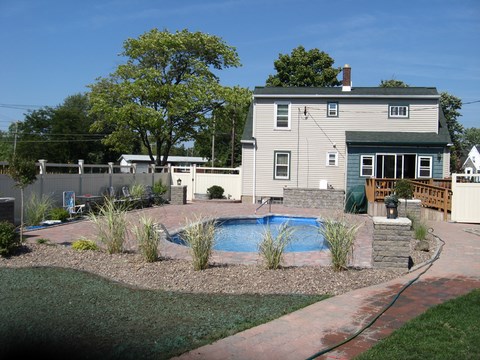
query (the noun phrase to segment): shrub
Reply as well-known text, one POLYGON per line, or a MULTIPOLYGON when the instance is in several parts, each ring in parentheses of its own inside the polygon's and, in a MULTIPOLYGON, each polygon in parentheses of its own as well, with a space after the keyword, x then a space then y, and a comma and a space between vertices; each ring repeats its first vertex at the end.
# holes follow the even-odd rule
POLYGON ((207 194, 208 194, 210 199, 222 199, 223 197, 224 191, 223 187, 216 185, 214 185, 207 189, 207 194))
POLYGON ((166 193, 168 189, 166 185, 163 184, 161 180, 157 180, 159 181, 155 182, 152 188, 153 191, 156 196, 160 196, 166 193))
POLYGON ((325 219, 319 229, 319 231, 325 239, 330 250, 331 261, 333 269, 336 271, 346 270, 348 266, 348 261, 353 251, 353 247, 356 233, 359 227, 357 224, 348 224, 346 220, 344 219, 340 221, 332 219, 325 219))
POLYGON ((26 225, 38 225, 46 219, 48 213, 53 205, 53 200, 51 197, 43 195, 44 196, 40 197, 33 192, 27 201, 25 208, 25 221, 26 225))
POLYGON ((182 234, 182 238, 190 248, 192 256, 194 270, 202 270, 207 268, 209 260, 211 256, 215 240, 216 222, 214 219, 204 218, 199 218, 194 222, 190 222, 185 228, 182 234))
POLYGON ((98 245, 93 241, 88 239, 81 239, 74 241, 72 244, 72 249, 79 251, 83 251, 88 250, 98 251, 99 249, 98 245))
POLYGON ((6 256, 10 255, 13 251, 21 245, 21 241, 18 235, 15 230, 15 226, 11 223, 7 221, 0 221, 0 256, 6 256))
POLYGON ((70 216, 69 211, 63 208, 58 207, 56 208, 52 208, 49 213, 49 215, 48 217, 52 220, 59 220, 63 222, 65 222, 70 216))
POLYGON ((97 214, 91 212, 88 216, 96 228, 98 238, 106 247, 107 252, 111 254, 122 252, 125 241, 127 224, 126 219, 127 210, 122 206, 116 206, 113 200, 106 198, 102 206, 101 205, 97 214))
POLYGON ((152 219, 145 217, 140 217, 140 224, 133 227, 133 232, 135 235, 139 244, 139 249, 143 257, 146 262, 155 262, 158 258, 158 252, 159 236, 156 230, 155 225, 152 219))
POLYGON ((145 185, 144 185, 140 183, 134 183, 130 188, 130 195, 134 198, 141 198, 144 196, 145 192, 145 185))
POLYGON ((45 238, 38 238, 37 240, 36 238, 36 243, 39 244, 48 244, 50 240, 45 238))
POLYGON ((413 197, 414 189, 412 184, 409 180, 403 179, 399 179, 401 180, 397 180, 395 186, 394 191, 398 198, 406 199, 410 199, 413 197))
POLYGON ((258 244, 260 256, 264 259, 265 263, 267 269, 278 269, 283 258, 283 254, 287 245, 291 242, 293 230, 287 223, 283 223, 279 228, 277 236, 273 234, 270 227, 267 227, 264 231, 261 242, 258 244))

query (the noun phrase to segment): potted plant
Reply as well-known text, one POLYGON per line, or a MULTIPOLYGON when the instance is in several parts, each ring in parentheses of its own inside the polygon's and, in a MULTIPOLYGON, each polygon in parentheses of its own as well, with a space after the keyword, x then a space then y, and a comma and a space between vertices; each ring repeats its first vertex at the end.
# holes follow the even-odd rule
POLYGON ((390 219, 396 219, 398 216, 398 208, 397 210, 399 200, 398 199, 397 195, 393 194, 389 195, 384 198, 384 202, 386 207, 387 213, 387 218, 390 219))
POLYGON ((394 191, 398 198, 403 199, 405 199, 405 215, 407 212, 407 200, 412 199, 414 194, 414 188, 412 184, 409 180, 403 179, 401 179, 396 182, 394 191))

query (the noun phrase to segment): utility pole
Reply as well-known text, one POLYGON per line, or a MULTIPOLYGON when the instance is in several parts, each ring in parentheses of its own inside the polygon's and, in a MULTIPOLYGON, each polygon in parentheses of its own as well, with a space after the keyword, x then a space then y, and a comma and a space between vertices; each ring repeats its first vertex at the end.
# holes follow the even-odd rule
POLYGON ((211 161, 212 163, 212 167, 214 167, 215 157, 215 113, 213 113, 213 125, 212 142, 212 150, 211 148, 212 157, 211 161))
POLYGON ((15 158, 16 150, 17 137, 18 129, 18 121, 15 122, 15 126, 14 143, 13 155, 15 158))
POLYGON ((235 167, 234 166, 235 152, 235 129, 236 111, 236 106, 235 104, 234 113, 232 119, 232 132, 231 139, 231 168, 235 167))

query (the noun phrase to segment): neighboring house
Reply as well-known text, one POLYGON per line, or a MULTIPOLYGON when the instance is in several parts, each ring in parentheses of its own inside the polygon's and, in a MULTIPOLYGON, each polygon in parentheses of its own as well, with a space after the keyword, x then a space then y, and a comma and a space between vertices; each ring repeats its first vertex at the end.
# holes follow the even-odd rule
MULTIPOLYGON (((149 156, 147 155, 138 155, 122 154, 118 160, 121 166, 128 166, 136 163, 136 173, 148 173, 149 166, 153 164, 149 156)), ((167 160, 168 164, 174 166, 205 165, 208 161, 207 159, 199 157, 169 156, 167 160)), ((122 169, 122 172, 128 172, 128 169, 122 169)), ((156 156, 153 157, 156 159, 156 156)))
POLYGON ((472 148, 469 152, 467 157, 465 161, 462 166, 462 168, 466 174, 475 174, 480 173, 480 145, 476 145, 472 147, 472 148))
POLYGON ((351 69, 347 64, 343 71, 343 86, 322 88, 300 87, 255 87, 253 99, 242 138, 242 200, 256 202, 264 197, 283 198, 283 187, 314 188, 332 188, 347 191, 357 185, 365 185, 365 179, 370 177, 385 178, 443 178, 449 176, 450 157, 449 153, 450 139, 445 119, 439 104, 439 93, 432 87, 383 88, 379 87, 351 87, 351 69))

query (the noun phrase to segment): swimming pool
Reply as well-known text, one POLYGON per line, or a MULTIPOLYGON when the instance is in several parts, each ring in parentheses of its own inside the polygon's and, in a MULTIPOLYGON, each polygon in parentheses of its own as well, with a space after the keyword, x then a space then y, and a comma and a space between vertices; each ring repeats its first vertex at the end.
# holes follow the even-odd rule
MULTIPOLYGON (((278 234, 278 230, 282 224, 286 223, 294 229, 292 235, 293 241, 286 247, 285 252, 300 252, 326 250, 327 246, 322 236, 319 232, 320 223, 317 218, 273 215, 262 217, 252 218, 218 219, 214 250, 220 251, 239 252, 258 252, 258 245, 266 229, 269 228, 275 236, 278 234)), ((179 244, 186 245, 181 236, 181 232, 171 236, 171 241, 179 244)))

